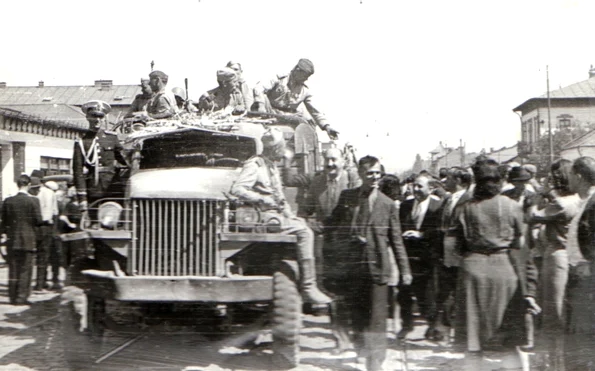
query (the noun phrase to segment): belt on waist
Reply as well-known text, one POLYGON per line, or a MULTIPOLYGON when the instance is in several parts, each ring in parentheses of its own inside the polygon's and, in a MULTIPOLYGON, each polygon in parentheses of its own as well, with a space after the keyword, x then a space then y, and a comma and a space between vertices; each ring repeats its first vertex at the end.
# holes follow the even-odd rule
POLYGON ((509 248, 501 248, 499 249, 489 250, 485 250, 469 251, 469 253, 474 253, 488 256, 493 255, 505 254, 508 253, 509 248))
MULTIPOLYGON (((114 171, 114 167, 110 166, 99 166, 97 169, 98 172, 110 172, 114 171)), ((90 174, 89 172, 88 175, 93 173, 90 172, 95 170, 94 169, 93 167, 89 167, 90 174)))

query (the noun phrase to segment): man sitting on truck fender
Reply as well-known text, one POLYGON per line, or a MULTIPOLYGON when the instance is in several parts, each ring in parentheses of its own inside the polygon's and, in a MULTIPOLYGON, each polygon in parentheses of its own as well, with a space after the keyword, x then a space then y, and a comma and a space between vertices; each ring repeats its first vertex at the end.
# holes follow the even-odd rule
POLYGON ((274 162, 283 158, 285 151, 285 143, 282 132, 276 129, 271 129, 264 134, 262 138, 263 149, 261 155, 254 156, 245 162, 238 178, 231 187, 231 193, 243 201, 254 205, 261 210, 278 213, 281 220, 281 227, 282 233, 293 234, 297 236, 297 255, 300 272, 301 290, 304 301, 313 304, 329 304, 332 300, 317 288, 314 253, 314 234, 304 220, 295 216, 285 198, 279 172, 274 162))

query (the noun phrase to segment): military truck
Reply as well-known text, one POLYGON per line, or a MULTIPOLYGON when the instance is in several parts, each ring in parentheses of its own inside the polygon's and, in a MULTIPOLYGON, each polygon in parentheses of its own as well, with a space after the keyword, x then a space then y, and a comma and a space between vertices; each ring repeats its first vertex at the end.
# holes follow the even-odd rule
POLYGON ((227 193, 240 172, 243 162, 261 151, 260 135, 271 125, 282 130, 290 149, 298 149, 300 160, 289 170, 298 175, 313 171, 316 166, 316 134, 312 126, 305 121, 271 115, 221 118, 197 117, 189 119, 160 120, 143 123, 123 122, 118 127, 130 164, 123 198, 103 199, 91 204, 79 231, 61 236, 69 245, 68 285, 62 296, 61 312, 67 358, 75 367, 88 368, 106 357, 105 339, 113 340, 118 331, 130 334, 145 331, 165 315, 150 316, 164 308, 197 307, 213 309, 211 314, 225 324, 234 323, 234 313, 249 306, 268 313, 273 342, 273 359, 276 364, 294 368, 298 363, 299 337, 301 325, 302 302, 297 283, 299 279, 294 248, 295 236, 279 233, 279 219, 267 217, 252 205, 245 205, 227 193), (119 320, 125 317, 126 307, 118 304, 129 304, 140 311, 136 327, 119 320))

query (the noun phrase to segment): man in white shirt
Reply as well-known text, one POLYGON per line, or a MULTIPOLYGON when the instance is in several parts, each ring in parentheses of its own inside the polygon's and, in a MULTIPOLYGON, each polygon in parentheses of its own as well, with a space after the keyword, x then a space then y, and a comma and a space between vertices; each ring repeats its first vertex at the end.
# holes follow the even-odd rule
POLYGON ((398 336, 402 339, 413 330, 413 297, 416 297, 421 314, 430 324, 425 336, 429 339, 434 339, 434 325, 436 317, 435 294, 434 270, 438 263, 442 243, 440 227, 443 200, 431 194, 431 184, 432 180, 430 175, 422 175, 417 176, 413 184, 413 199, 406 200, 401 204, 400 211, 401 228, 403 232, 403 238, 410 264, 413 277, 412 285, 399 288, 398 300, 401 307, 402 329, 398 336))
MULTIPOLYGON (((42 223, 39 229, 37 259, 37 270, 35 291, 40 291, 50 287, 46 285, 46 279, 50 253, 54 243, 55 220, 59 214, 56 196, 54 191, 49 188, 43 183, 39 187, 39 192, 36 197, 39 199, 40 203, 42 219, 42 223)), ((54 272, 56 278, 58 277, 57 272, 54 272)))
POLYGON ((456 253, 453 239, 447 236, 447 232, 456 219, 460 209, 455 209, 460 205, 468 201, 471 197, 471 192, 468 191, 472 180, 472 175, 465 169, 457 166, 449 168, 447 174, 444 184, 447 191, 451 193, 450 197, 446 200, 443 209, 441 227, 444 238, 443 248, 440 259, 440 263, 437 268, 439 282, 436 301, 437 311, 437 319, 438 326, 442 330, 436 330, 435 337, 441 337, 444 327, 451 327, 455 308, 454 307, 455 293, 457 278, 461 257, 456 253))

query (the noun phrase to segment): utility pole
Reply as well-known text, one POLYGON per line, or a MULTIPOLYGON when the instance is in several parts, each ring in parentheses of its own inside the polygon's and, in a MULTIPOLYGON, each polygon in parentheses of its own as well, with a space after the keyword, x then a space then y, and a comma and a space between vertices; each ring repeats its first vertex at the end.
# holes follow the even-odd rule
POLYGON ((547 95, 548 117, 548 121, 549 143, 549 147, 550 159, 549 164, 551 167, 551 165, 554 161, 553 137, 552 133, 551 120, 551 103, 550 98, 549 75, 549 64, 546 68, 547 90, 547 95))

